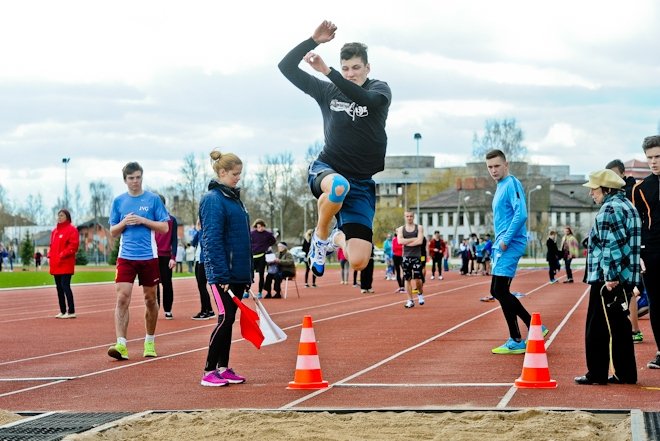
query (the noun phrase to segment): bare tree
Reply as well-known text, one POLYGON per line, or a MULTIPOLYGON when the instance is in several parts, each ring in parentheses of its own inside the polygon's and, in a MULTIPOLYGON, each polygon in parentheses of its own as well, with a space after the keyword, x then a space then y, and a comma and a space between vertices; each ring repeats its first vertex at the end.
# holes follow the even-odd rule
POLYGON ((308 146, 305 156, 305 159, 307 163, 309 163, 316 159, 322 150, 323 148, 323 144, 319 141, 315 141, 312 145, 308 146))
POLYGON ((514 118, 500 120, 486 120, 484 134, 480 139, 476 132, 473 137, 473 155, 475 159, 483 160, 487 152, 494 149, 502 150, 505 154, 508 160, 521 160, 527 155, 527 149, 522 144, 524 136, 522 130, 516 126, 516 119, 514 118))
POLYGON ((184 162, 180 170, 182 178, 181 183, 176 187, 179 191, 179 197, 176 203, 178 210, 185 211, 185 215, 181 212, 177 213, 181 218, 179 223, 189 223, 194 225, 197 221, 199 200, 204 192, 207 184, 210 179, 210 175, 209 168, 204 166, 203 156, 198 160, 192 152, 184 157, 184 162))
POLYGON ((38 193, 36 196, 31 194, 27 197, 23 206, 19 209, 18 214, 25 217, 31 221, 38 225, 45 225, 48 219, 48 215, 44 205, 41 193, 38 193))

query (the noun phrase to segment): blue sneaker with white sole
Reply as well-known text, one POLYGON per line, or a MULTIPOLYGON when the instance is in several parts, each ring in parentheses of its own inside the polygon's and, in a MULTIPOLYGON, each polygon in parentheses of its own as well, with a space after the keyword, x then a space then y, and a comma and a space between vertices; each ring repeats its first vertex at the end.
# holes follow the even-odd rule
POLYGON ((307 257, 311 268, 314 275, 318 277, 322 277, 324 273, 327 249, 329 244, 328 240, 320 240, 314 232, 310 245, 310 249, 307 257))
POLYGON ((525 353, 526 349, 526 344, 525 340, 521 340, 520 342, 516 342, 513 338, 509 338, 504 344, 491 350, 493 354, 521 354, 525 353))

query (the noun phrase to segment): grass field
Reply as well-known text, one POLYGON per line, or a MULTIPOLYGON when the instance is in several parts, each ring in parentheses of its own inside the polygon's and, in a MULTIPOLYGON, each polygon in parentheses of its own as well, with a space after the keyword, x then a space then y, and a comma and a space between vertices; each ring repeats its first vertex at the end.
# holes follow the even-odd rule
MULTIPOLYGON (((14 266, 14 272, 0 272, 0 288, 14 288, 36 286, 53 286, 55 285, 53 276, 49 274, 47 266, 37 273, 32 267, 29 271, 24 271, 19 267, 14 266)), ((72 280, 72 284, 103 282, 110 282, 114 281, 115 273, 115 266, 78 266, 72 280)), ((187 272, 181 273, 173 273, 174 278, 194 276, 187 272)))

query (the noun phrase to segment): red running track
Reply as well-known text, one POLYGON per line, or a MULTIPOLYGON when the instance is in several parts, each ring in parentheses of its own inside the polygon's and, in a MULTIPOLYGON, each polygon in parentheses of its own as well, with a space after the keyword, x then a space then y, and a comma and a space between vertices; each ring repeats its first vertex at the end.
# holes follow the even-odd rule
POLYGON ((648 320, 640 320, 646 341, 636 346, 639 385, 580 386, 573 383, 573 376, 585 374, 584 327, 587 306, 586 285, 580 283, 548 285, 546 270, 522 270, 514 280, 512 290, 528 294, 521 300, 530 312, 540 312, 543 323, 551 330, 546 345, 551 377, 559 382, 556 390, 517 389, 512 384, 521 373, 524 355, 493 355, 489 351, 507 338, 507 328, 497 303, 480 303, 479 298, 487 294, 491 278, 445 273, 445 280, 429 280, 425 287, 426 306, 403 309, 405 295, 394 293, 397 283, 383 280, 383 269, 376 269, 375 294, 360 294, 359 289, 339 284, 339 272, 331 268, 315 289, 300 286, 301 298, 297 298, 294 286, 289 286, 289 299, 263 301, 271 316, 288 335, 288 341, 257 350, 241 338, 237 319, 230 363, 249 382, 221 388, 200 387, 199 383, 214 322, 190 320, 200 307, 194 279, 175 279, 174 320, 159 319, 156 342, 159 358, 142 359, 143 310, 140 287, 135 287, 129 330, 130 360, 119 362, 106 356, 107 347, 115 340, 113 318, 115 297, 113 284, 74 286, 78 319, 60 320, 53 318, 58 311, 55 288, 42 288, 0 291, 0 335, 3 339, 0 360, 0 408, 10 411, 107 411, 182 410, 219 408, 302 409, 361 409, 384 408, 431 409, 499 409, 533 407, 577 409, 640 409, 653 412, 660 409, 660 371, 648 370, 645 363, 656 355, 648 320), (293 380, 303 315, 312 315, 323 376, 332 387, 318 391, 286 390, 289 381, 293 380))

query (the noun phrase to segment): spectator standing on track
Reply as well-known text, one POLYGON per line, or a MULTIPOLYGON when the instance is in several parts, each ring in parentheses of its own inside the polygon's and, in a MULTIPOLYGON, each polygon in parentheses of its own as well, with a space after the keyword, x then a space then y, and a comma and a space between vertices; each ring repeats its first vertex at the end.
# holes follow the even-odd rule
POLYGON ((645 137, 642 146, 652 173, 634 186, 633 193, 633 203, 640 215, 642 224, 641 239, 641 267, 647 269, 642 272, 643 281, 648 296, 651 327, 657 347, 656 357, 648 363, 647 367, 653 369, 660 369, 660 270, 660 210, 660 135, 645 137))
MULTIPOLYGON (((629 297, 630 315, 629 315, 633 329, 632 330, 634 344, 643 342, 643 335, 639 327, 638 316, 638 298, 641 293, 638 286, 634 287, 632 292, 627 293, 629 297)), ((628 200, 632 201, 632 192, 636 182, 635 178, 629 176, 625 176, 625 166, 621 160, 615 159, 608 163, 605 168, 614 171, 619 177, 623 179, 625 183, 624 190, 628 200)))
POLYGON ((215 316, 215 314, 211 305, 210 298, 207 288, 207 281, 204 266, 204 254, 201 242, 201 224, 199 218, 198 219, 191 243, 196 248, 195 259, 195 276, 200 297, 200 302, 201 308, 199 313, 192 317, 193 320, 207 320, 215 316))
POLYGON ((258 298, 262 298, 262 292, 264 288, 264 275, 266 268, 266 259, 265 254, 277 241, 275 237, 270 231, 266 230, 266 222, 262 219, 256 219, 253 224, 250 233, 253 264, 254 271, 258 273, 259 277, 257 294, 258 298))
POLYGON ((398 288, 396 292, 402 293, 406 292, 404 285, 404 280, 402 276, 403 252, 403 245, 399 243, 397 234, 395 234, 392 240, 392 248, 393 264, 396 275, 396 279, 398 284, 398 288))
POLYGON ((561 255, 564 260, 567 278, 563 283, 574 283, 571 265, 573 259, 579 257, 579 244, 573 233, 571 226, 565 226, 564 231, 564 235, 561 242, 561 255))
POLYGON ((314 31, 311 37, 300 43, 285 56, 278 66, 285 77, 298 88, 316 100, 321 110, 324 124, 325 144, 321 153, 309 166, 308 183, 313 194, 318 200, 318 219, 311 243, 309 257, 313 272, 319 277, 324 275, 326 252, 341 247, 353 270, 363 270, 369 262, 373 244, 373 222, 376 200, 374 174, 384 169, 387 141, 385 126, 391 101, 391 89, 385 82, 368 78, 371 66, 368 61, 367 46, 361 43, 346 43, 340 51, 341 73, 327 66, 321 56, 312 51, 317 47, 334 39, 337 26, 329 21, 323 21, 314 31), (331 81, 324 81, 300 69, 301 59, 331 81), (337 220, 337 228, 331 233, 331 223, 334 216, 337 220))
POLYGON ((483 250, 484 270, 486 276, 490 275, 491 269, 491 264, 492 246, 493 246, 490 234, 486 234, 484 246, 483 250))
POLYGON ((560 264, 559 262, 560 256, 556 240, 557 235, 556 231, 552 230, 550 232, 546 242, 547 251, 546 256, 546 260, 549 266, 549 280, 551 284, 557 283, 555 277, 557 273, 560 269, 560 264))
POLYGON ((435 231, 433 236, 429 243, 429 255, 431 258, 432 263, 431 276, 431 280, 435 279, 435 272, 437 266, 438 276, 438 281, 443 279, 442 273, 443 261, 446 245, 439 231, 435 231))
POLYGON ((405 220, 405 224, 397 229, 397 234, 398 242, 403 245, 403 271, 406 284, 408 299, 404 306, 406 308, 411 308, 415 306, 413 298, 414 290, 418 296, 418 304, 424 305, 422 274, 422 264, 421 260, 423 244, 425 239, 422 225, 414 224, 414 213, 407 211, 404 214, 405 220), (415 288, 413 288, 412 281, 415 280, 415 288))
POLYGON ((395 280, 394 269, 393 257, 392 250, 392 237, 391 233, 388 233, 383 243, 383 250, 385 261, 386 267, 386 271, 385 280, 395 280))
POLYGON ((242 161, 233 153, 222 153, 214 149, 210 154, 216 176, 209 184, 208 190, 201 199, 199 213, 202 235, 201 241, 204 252, 204 265, 208 282, 211 286, 218 310, 218 323, 211 334, 201 385, 214 387, 225 386, 230 383, 245 383, 245 377, 238 375, 228 366, 232 340, 232 330, 238 308, 229 294, 230 289, 239 301, 253 282, 253 263, 250 230, 249 215, 240 197, 240 191, 237 187, 240 180, 243 167, 242 161))
MULTIPOLYGON (((490 150, 486 155, 486 164, 490 175, 497 183, 497 188, 492 201, 493 220, 495 233, 495 239, 493 245, 493 259, 492 278, 490 290, 492 297, 499 301, 508 326, 510 338, 502 345, 491 350, 493 354, 521 354, 525 352, 526 346, 521 334, 518 323, 519 317, 529 329, 531 322, 531 316, 517 297, 511 293, 510 286, 516 272, 518 263, 526 248, 527 237, 525 223, 527 218, 525 196, 522 185, 518 179, 509 173, 509 166, 504 153, 500 150, 490 150)), ((543 335, 547 335, 548 329, 543 325, 543 335)))
POLYGON ((49 257, 50 263, 49 268, 50 274, 54 276, 58 298, 60 313, 55 316, 56 318, 67 319, 76 318, 75 306, 71 284, 72 277, 75 272, 75 257, 79 247, 79 236, 77 228, 72 224, 70 212, 65 209, 60 209, 57 214, 57 224, 51 234, 49 257))
POLYGON ((586 321, 585 341, 587 374, 575 378, 575 382, 582 385, 614 383, 623 384, 636 384, 637 377, 634 346, 631 338, 632 328, 628 316, 629 312, 627 292, 631 291, 640 281, 641 220, 637 211, 622 191, 625 183, 613 170, 605 169, 590 174, 588 182, 582 185, 590 189, 589 194, 597 205, 601 205, 589 235, 586 275, 586 281, 590 286, 589 302, 586 321), (608 378, 609 367, 613 368, 613 375, 608 378))
POLYGON ((188 272, 193 274, 194 270, 195 254, 195 247, 190 243, 188 243, 185 249, 185 258, 188 268, 188 272))
POLYGON ((175 258, 176 264, 176 272, 178 273, 182 273, 183 271, 183 262, 185 258, 185 249, 182 243, 180 242, 179 242, 176 249, 176 254, 175 258))
MULTIPOLYGON (((305 233, 302 245, 302 250, 305 254, 306 257, 309 253, 313 231, 312 229, 308 229, 305 233)), ((305 264, 305 272, 304 285, 307 289, 309 286, 309 274, 311 270, 309 259, 305 258, 304 262, 305 264)), ((312 287, 316 288, 316 275, 312 273, 312 287)), ((342 256, 344 256, 344 261, 347 262, 343 253, 342 251, 342 256)), ((341 259, 339 259, 341 263, 341 259)))
POLYGON ((118 360, 129 359, 126 342, 129 319, 129 309, 134 282, 136 275, 143 288, 145 307, 145 323, 146 333, 143 357, 156 357, 155 344, 155 332, 158 316, 158 306, 156 298, 156 288, 160 280, 157 246, 154 232, 167 233, 169 215, 157 194, 143 190, 143 168, 136 162, 128 162, 122 170, 123 177, 128 189, 126 193, 117 196, 112 202, 110 218, 110 232, 113 237, 121 236, 120 246, 117 259, 115 283, 117 298, 115 313, 115 326, 117 343, 108 349, 108 355, 118 360))
MULTIPOLYGON (((156 293, 158 304, 161 305, 160 288, 161 284, 163 288, 163 303, 164 315, 166 319, 173 319, 172 311, 173 301, 173 293, 172 270, 176 264, 176 257, 178 245, 178 236, 177 238, 178 224, 177 219, 168 211, 169 217, 167 221, 169 230, 165 233, 156 232, 155 236, 158 252, 158 262, 159 266, 160 282, 157 286, 156 293)), ((162 203, 166 207, 165 198, 163 195, 159 195, 162 203)))

